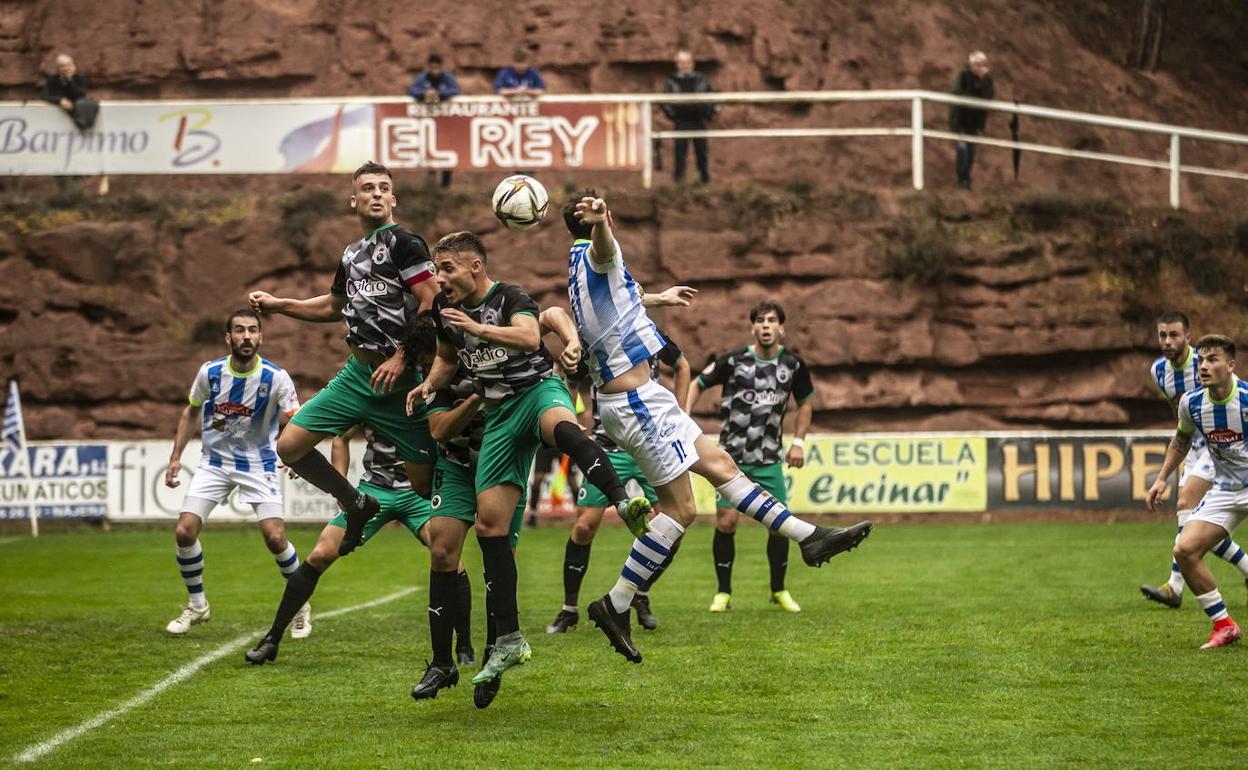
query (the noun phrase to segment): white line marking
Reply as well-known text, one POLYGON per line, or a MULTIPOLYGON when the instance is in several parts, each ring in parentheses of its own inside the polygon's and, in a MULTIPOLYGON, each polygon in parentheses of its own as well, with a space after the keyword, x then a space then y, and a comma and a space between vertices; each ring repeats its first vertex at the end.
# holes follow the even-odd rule
MULTIPOLYGON (((239 649, 255 638, 255 634, 248 634, 234 639, 178 669, 151 687, 114 708, 28 748, 13 757, 15 762, 28 762, 36 760, 64 744, 124 714, 149 702, 165 690, 187 679, 209 664, 239 649)), ((314 619, 325 620, 390 602, 415 592, 419 587, 410 587, 362 604, 316 614, 314 619)))
POLYGON ((24 537, 8 537, 0 538, 0 545, 27 539, 28 538, 24 537))

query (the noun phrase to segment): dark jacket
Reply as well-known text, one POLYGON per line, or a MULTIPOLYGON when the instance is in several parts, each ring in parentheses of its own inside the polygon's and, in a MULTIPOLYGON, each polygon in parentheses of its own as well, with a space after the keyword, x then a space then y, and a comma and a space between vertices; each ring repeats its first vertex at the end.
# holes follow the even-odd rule
MULTIPOLYGON (((994 88, 991 73, 981 78, 976 77, 968 67, 964 67, 955 79, 951 93, 955 95, 986 99, 994 99, 994 88)), ((986 126, 987 110, 951 105, 949 112, 950 131, 955 133, 974 134, 981 134, 986 126)))
MULTIPOLYGON (((718 105, 706 103, 698 104, 665 104, 660 106, 667 117, 679 127, 690 128, 704 128, 719 109, 718 105)), ((701 73, 695 71, 687 75, 676 73, 669 77, 664 86, 664 93, 711 93, 714 89, 701 73)))
POLYGON ((82 75, 76 74, 68 80, 56 73, 47 78, 41 95, 43 100, 53 104, 59 104, 62 98, 68 98, 71 102, 75 102, 87 96, 87 87, 86 82, 82 75))

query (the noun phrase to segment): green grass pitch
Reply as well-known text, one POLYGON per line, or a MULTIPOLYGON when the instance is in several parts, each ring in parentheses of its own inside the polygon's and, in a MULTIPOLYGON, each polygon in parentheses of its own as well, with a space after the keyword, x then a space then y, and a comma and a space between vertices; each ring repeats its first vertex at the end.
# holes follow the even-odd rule
MULTIPOLYGON (((1209 625, 1189 595, 1178 612, 1145 603, 1136 585, 1164 578, 1172 526, 1157 524, 884 525, 859 549, 816 570, 803 567, 794 549, 789 586, 805 611, 791 616, 768 604, 762 530, 743 526, 739 533, 733 609, 723 616, 705 611, 714 588, 709 525, 696 526, 652 598, 661 627, 653 634, 634 629, 646 661, 635 667, 616 655, 588 621, 564 637, 542 631, 560 605, 564 527, 525 532, 519 551, 521 623, 535 651, 531 663, 507 673, 499 698, 484 712, 473 707, 468 682, 419 704, 408 697, 428 655, 426 612, 427 554, 405 530, 389 529, 329 571, 313 601, 314 613, 351 606, 417 585, 416 594, 315 624, 311 639, 284 641, 277 663, 253 669, 233 650, 134 709, 60 744, 32 763, 16 762, 18 754, 139 695, 181 667, 241 636, 259 638, 280 596, 280 578, 255 529, 209 529, 202 538, 213 619, 179 640, 162 633, 186 598, 174 565, 172 532, 123 531, 6 539, 0 545, 0 765, 64 767, 840 767, 1228 766, 1242 764, 1248 646, 1201 652, 1209 625)), ((610 586, 627 547, 626 532, 620 527, 605 529, 595 544, 582 606, 610 586)), ((1245 587, 1237 572, 1218 560, 1214 568, 1233 613, 1245 608, 1245 587)), ((478 652, 484 627, 478 550, 470 541, 466 557, 473 579, 478 652)), ((313 545, 315 529, 291 531, 301 554, 313 545)))

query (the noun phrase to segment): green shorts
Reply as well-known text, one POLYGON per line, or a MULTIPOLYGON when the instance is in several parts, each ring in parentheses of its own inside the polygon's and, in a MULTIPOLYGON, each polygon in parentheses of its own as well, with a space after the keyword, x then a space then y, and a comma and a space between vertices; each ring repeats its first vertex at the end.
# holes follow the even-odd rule
POLYGON ((419 465, 432 465, 437 455, 436 445, 429 433, 427 418, 423 403, 411 417, 406 414, 406 393, 420 383, 421 377, 409 369, 400 376, 391 391, 385 394, 376 394, 369 385, 373 369, 351 356, 341 370, 321 391, 298 410, 291 420, 293 424, 310 431, 336 436, 361 423, 366 423, 395 444, 399 459, 419 465))
MULTIPOLYGON (((619 477, 621 482, 625 484, 630 480, 636 480, 641 487, 644 495, 652 504, 657 504, 658 500, 656 491, 646 478, 634 459, 626 451, 610 451, 606 453, 611 465, 619 477)), ((608 501, 603 493, 586 480, 582 484, 578 493, 577 505, 581 507, 596 508, 601 508, 614 505, 614 501, 608 501)))
MULTIPOLYGON (((783 505, 788 506, 788 491, 783 472, 782 461, 771 464, 739 464, 739 468, 750 480, 755 482, 783 505)), ((735 505, 717 495, 716 508, 735 509, 735 505)))
MULTIPOLYGON (((366 542, 389 521, 398 521, 408 528, 413 534, 420 538, 419 531, 434 514, 428 501, 409 488, 395 489, 378 486, 362 481, 357 487, 360 492, 371 495, 380 501, 381 509, 365 524, 362 542, 366 542)), ((345 529, 347 525, 346 515, 341 511, 327 523, 345 529)))
POLYGON ((563 381, 552 375, 527 391, 486 409, 484 433, 475 476, 475 488, 480 492, 501 484, 512 484, 524 490, 528 485, 534 457, 541 444, 540 418, 549 408, 562 407, 573 411, 573 401, 563 381))
MULTIPOLYGON (((473 470, 462 465, 452 462, 443 456, 439 456, 434 469, 431 506, 436 515, 454 517, 470 522, 475 521, 477 505, 473 470)), ((523 486, 509 529, 509 540, 513 549, 517 547, 527 501, 527 487, 523 486)))

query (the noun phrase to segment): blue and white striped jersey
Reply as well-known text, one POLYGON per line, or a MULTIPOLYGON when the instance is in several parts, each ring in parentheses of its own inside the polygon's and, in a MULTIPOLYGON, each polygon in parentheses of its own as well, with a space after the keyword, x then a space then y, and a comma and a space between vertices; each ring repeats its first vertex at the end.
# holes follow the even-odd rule
POLYGON ((1214 401, 1206 388, 1199 388, 1187 392, 1180 398, 1178 408, 1178 430, 1185 433, 1196 432, 1206 440, 1215 469, 1214 488, 1225 491, 1238 491, 1248 487, 1248 446, 1245 442, 1245 428, 1248 424, 1248 384, 1236 377, 1230 394, 1221 402, 1214 401))
MULTIPOLYGON (((1171 405, 1176 408, 1181 397, 1187 392, 1201 387, 1198 371, 1200 360, 1197 351, 1189 345, 1186 358, 1182 366, 1177 368, 1164 356, 1159 357, 1151 366, 1151 374, 1158 388, 1171 405)), ((1192 450, 1201 450, 1205 444, 1204 436, 1199 434, 1194 437, 1192 450)))
POLYGON ((276 445, 280 415, 292 415, 300 406, 292 379, 285 370, 260 357, 249 372, 235 372, 230 365, 230 356, 203 363, 194 381, 188 400, 192 406, 202 407, 202 465, 253 472, 276 472, 277 460, 276 445))
POLYGON ((649 317, 643 304, 641 288, 624 265, 621 251, 617 241, 615 261, 605 265, 595 265, 589 256, 591 241, 578 238, 570 249, 568 289, 571 309, 589 357, 591 377, 595 385, 600 387, 649 359, 663 349, 666 342, 649 317))

